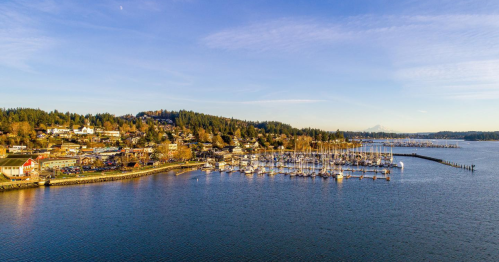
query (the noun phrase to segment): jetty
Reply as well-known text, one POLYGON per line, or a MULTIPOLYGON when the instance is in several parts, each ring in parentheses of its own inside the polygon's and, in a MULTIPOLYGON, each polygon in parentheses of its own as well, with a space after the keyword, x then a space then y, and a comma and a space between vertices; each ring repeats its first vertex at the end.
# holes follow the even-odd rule
POLYGON ((457 168, 468 170, 474 172, 475 166, 476 165, 465 165, 451 162, 436 158, 420 155, 415 153, 409 154, 399 154, 395 153, 392 155, 396 156, 409 157, 414 157, 432 161, 439 163, 457 168))
POLYGON ((110 174, 94 175, 86 177, 65 178, 59 179, 38 180, 28 181, 16 181, 0 183, 0 192, 10 190, 31 188, 35 188, 41 186, 61 186, 94 183, 120 180, 136 178, 150 175, 167 171, 174 169, 187 169, 191 170, 193 168, 200 167, 203 163, 191 163, 187 164, 181 164, 169 165, 143 170, 138 170, 115 174, 110 174))

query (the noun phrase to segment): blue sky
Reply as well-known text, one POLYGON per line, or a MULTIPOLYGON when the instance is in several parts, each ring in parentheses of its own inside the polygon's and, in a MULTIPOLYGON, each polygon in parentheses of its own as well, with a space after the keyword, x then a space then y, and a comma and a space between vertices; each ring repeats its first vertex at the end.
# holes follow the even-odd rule
POLYGON ((315 127, 327 130, 362 130, 380 124, 397 131, 414 132, 449 130, 499 130, 499 1, 388 1, 382 0, 366 1, 203 1, 199 0, 129 1, 87 1, 55 0, 39 1, 24 0, 0 2, 0 88, 3 108, 27 107, 83 113, 109 112, 118 115, 156 109, 188 110, 249 120, 277 120, 298 127, 315 127))

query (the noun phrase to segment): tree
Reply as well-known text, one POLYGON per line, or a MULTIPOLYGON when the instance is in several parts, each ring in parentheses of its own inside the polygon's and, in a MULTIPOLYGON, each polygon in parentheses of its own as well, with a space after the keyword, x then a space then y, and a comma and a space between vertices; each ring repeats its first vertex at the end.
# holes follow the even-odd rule
POLYGON ((96 159, 93 164, 95 167, 103 167, 104 165, 104 164, 100 159, 96 159))
POLYGON ((199 128, 197 132, 198 134, 197 138, 199 142, 208 142, 209 140, 209 136, 207 132, 203 128, 199 128))
POLYGON ((111 131, 113 130, 113 126, 111 122, 107 121, 105 122, 104 123, 104 127, 105 131, 111 131))
POLYGON ((239 139, 241 138, 241 130, 239 128, 235 131, 234 135, 239 139))
POLYGON ((175 156, 176 154, 176 158, 182 161, 190 160, 192 157, 192 152, 190 148, 184 145, 182 145, 178 147, 175 156))
POLYGON ((219 135, 218 135, 213 138, 213 146, 214 146, 218 148, 223 148, 224 146, 224 142, 221 136, 219 135))
POLYGON ((10 129, 11 133, 12 133, 18 136, 26 136, 34 132, 34 130, 27 121, 23 121, 25 122, 15 122, 11 124, 10 129))
POLYGON ((165 141, 160 144, 160 145, 156 147, 154 156, 162 162, 167 162, 169 159, 169 154, 170 150, 169 149, 169 145, 171 144, 169 140, 165 140, 165 141))

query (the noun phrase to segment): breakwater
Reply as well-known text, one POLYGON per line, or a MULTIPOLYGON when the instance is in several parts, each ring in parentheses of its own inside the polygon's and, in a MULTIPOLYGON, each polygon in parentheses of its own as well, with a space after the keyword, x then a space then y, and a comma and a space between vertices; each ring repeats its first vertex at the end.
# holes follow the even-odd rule
POLYGON ((59 179, 55 179, 36 181, 20 181, 0 183, 0 192, 10 190, 33 188, 44 185, 47 186, 60 186, 73 185, 93 183, 113 181, 121 180, 126 179, 136 178, 153 174, 168 171, 174 169, 194 168, 203 165, 202 163, 192 163, 190 164, 182 164, 172 165, 142 170, 133 171, 125 173, 103 175, 99 175, 87 177, 71 178, 59 179))
POLYGON ((25 189, 30 188, 34 188, 39 186, 38 182, 30 181, 13 181, 11 182, 6 182, 0 183, 0 192, 10 190, 25 189))
POLYGON ((409 154, 399 154, 395 153, 392 155, 397 156, 410 157, 414 157, 428 160, 440 163, 446 165, 451 166, 457 168, 468 170, 473 172, 475 167, 475 165, 465 165, 451 162, 436 158, 420 155, 415 153, 409 154))

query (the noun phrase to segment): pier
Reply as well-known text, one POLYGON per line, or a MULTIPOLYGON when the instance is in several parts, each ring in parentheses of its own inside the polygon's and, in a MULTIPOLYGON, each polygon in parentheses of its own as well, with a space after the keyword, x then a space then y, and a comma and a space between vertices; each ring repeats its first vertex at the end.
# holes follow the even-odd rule
POLYGON ((457 168, 468 170, 474 172, 475 165, 465 165, 451 162, 436 158, 420 155, 415 153, 409 154, 400 154, 394 153, 393 156, 412 157, 414 157, 428 160, 433 161, 439 163, 457 168))

